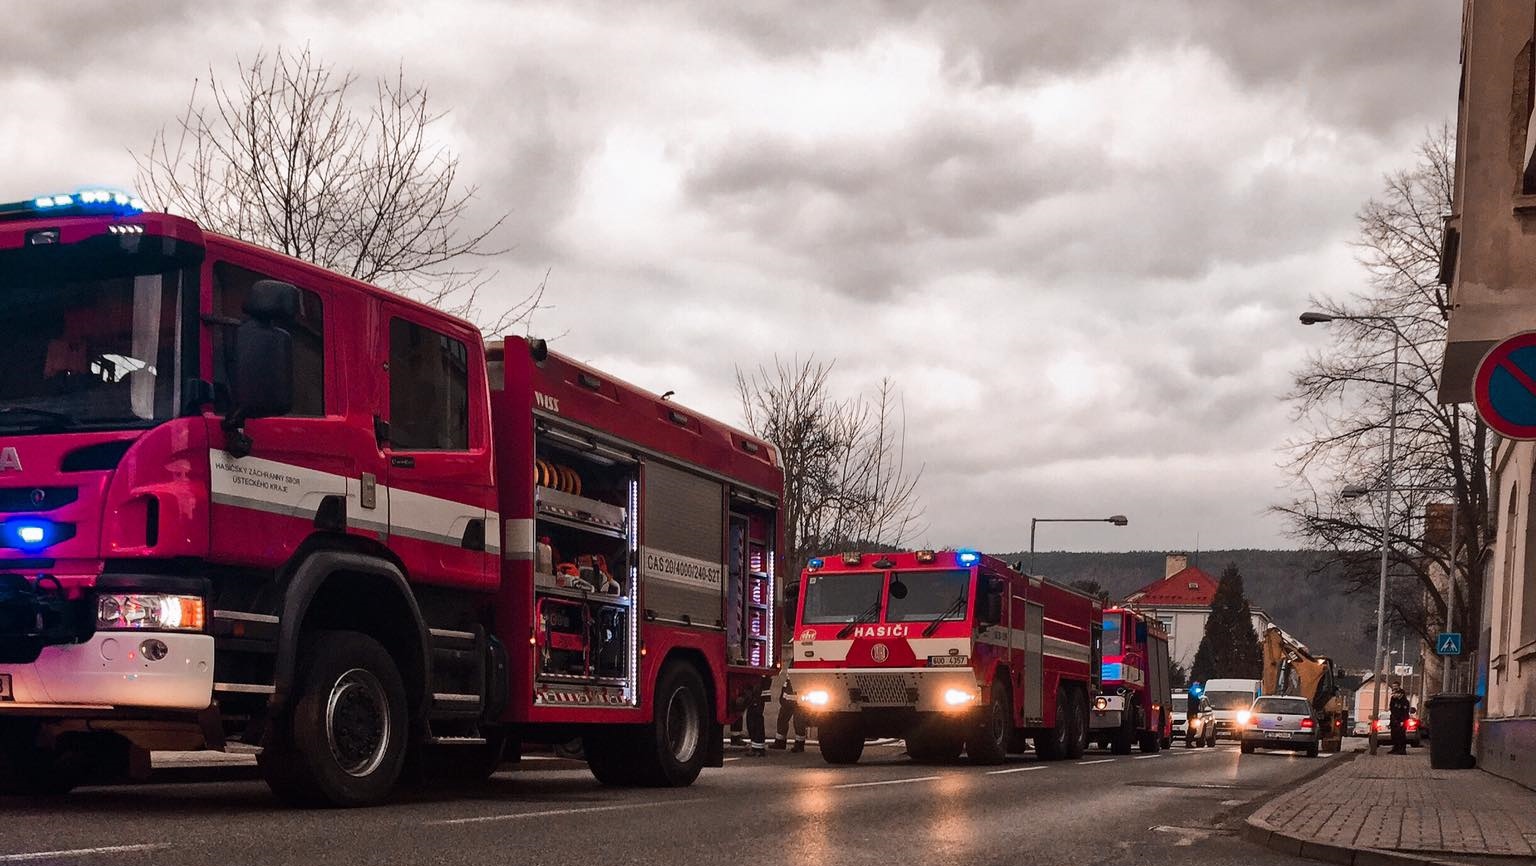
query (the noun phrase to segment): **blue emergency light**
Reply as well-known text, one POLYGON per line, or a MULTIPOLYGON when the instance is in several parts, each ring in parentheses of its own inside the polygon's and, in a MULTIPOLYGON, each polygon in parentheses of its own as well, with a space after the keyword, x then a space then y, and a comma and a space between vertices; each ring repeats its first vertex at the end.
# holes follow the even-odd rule
POLYGON ((963 566, 972 566, 979 563, 981 556, 978 552, 965 550, 956 551, 956 558, 958 563, 963 566))
POLYGON ((1203 685, 1197 683, 1189 686, 1188 693, 1193 697, 1198 698, 1202 696, 1204 692, 1204 688, 1203 685))
POLYGON ((0 546, 21 550, 29 553, 42 550, 73 535, 73 526, 64 526, 45 519, 12 519, 0 524, 0 546))
POLYGON ((813 557, 808 562, 808 568, 811 570, 820 570, 824 565, 824 560, 819 557, 813 557))
POLYGON ((22 201, 0 204, 0 218, 30 218, 50 216, 78 216, 89 215, 112 216, 133 216, 144 212, 147 206, 141 197, 124 191, 104 188, 87 188, 71 193, 62 193, 36 196, 22 201))

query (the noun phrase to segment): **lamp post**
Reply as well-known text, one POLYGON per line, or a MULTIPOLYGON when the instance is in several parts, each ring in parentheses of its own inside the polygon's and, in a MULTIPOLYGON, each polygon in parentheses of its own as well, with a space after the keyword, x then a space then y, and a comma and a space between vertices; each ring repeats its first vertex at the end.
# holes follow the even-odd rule
MULTIPOLYGON (((1385 484, 1383 488, 1383 517, 1382 521, 1377 614, 1377 637, 1373 677, 1372 720, 1376 719, 1381 704, 1381 680, 1385 654, 1384 636, 1385 622, 1385 608, 1390 541, 1392 497, 1395 480, 1395 439, 1397 423, 1399 383, 1398 379, 1401 333, 1390 316, 1340 315, 1309 311, 1301 314, 1299 320, 1304 325, 1325 324, 1336 320, 1355 321, 1374 321, 1391 323, 1394 334, 1390 404, 1388 424, 1388 440, 1386 464, 1384 468, 1385 484)), ((1370 747, 1373 754, 1378 747, 1373 725, 1370 747)))
POLYGON ((1036 534, 1036 528, 1039 523, 1055 523, 1102 522, 1122 527, 1128 525, 1128 517, 1118 514, 1103 518, 1031 518, 1029 557, 1029 574, 1034 574, 1034 561, 1036 534))

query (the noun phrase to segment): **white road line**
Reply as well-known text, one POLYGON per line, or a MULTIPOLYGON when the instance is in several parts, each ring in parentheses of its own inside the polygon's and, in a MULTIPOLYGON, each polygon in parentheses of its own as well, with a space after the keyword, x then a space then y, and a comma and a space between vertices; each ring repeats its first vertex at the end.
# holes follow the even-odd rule
POLYGON ((68 857, 126 853, 159 850, 171 847, 170 843, 152 843, 51 851, 8 854, 0 855, 0 862, 17 862, 68 857))
POLYGON ((838 784, 830 787, 837 789, 855 788, 920 782, 938 780, 940 776, 935 775, 931 776, 916 777, 878 781, 838 784))
POLYGON ((425 826, 460 825, 501 821, 519 820, 546 817, 624 810, 699 802, 698 798, 685 800, 668 800, 656 802, 636 803, 549 810, 530 812, 436 820, 423 822, 425 826))
POLYGON ((1116 759, 1110 758, 1105 758, 1103 759, 1080 761, 1076 763, 1081 766, 1086 765, 1099 764, 1112 762, 1116 759))
POLYGON ((999 770, 987 771, 986 774, 991 775, 1009 774, 1014 773, 1046 769, 1045 765, 1033 765, 1029 766, 1024 766, 999 770))
POLYGON ((1135 756, 1132 760, 1138 760, 1158 758, 1163 756, 1160 754, 1149 754, 1147 755, 1135 756))

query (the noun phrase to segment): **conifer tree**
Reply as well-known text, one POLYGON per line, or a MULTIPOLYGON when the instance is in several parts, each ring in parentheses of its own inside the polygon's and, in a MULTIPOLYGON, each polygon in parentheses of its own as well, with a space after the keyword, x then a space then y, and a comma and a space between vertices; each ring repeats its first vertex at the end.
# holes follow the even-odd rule
POLYGON ((1213 678, 1260 678, 1262 674, 1262 652, 1252 622, 1250 606, 1244 592, 1243 579, 1233 562, 1223 571, 1213 600, 1211 613, 1206 622, 1204 634, 1191 667, 1191 680, 1202 683, 1213 678))

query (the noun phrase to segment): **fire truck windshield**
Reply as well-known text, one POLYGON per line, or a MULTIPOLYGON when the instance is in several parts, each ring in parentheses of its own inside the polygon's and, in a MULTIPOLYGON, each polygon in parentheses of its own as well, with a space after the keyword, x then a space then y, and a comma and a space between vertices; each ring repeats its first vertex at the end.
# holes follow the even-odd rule
POLYGON ((0 433, 8 433, 149 426, 176 416, 183 372, 179 322, 184 273, 177 268, 147 272, 129 260, 97 259, 84 263, 77 259, 24 258, 11 251, 0 263, 0 303, 6 314, 0 321, 0 433))
POLYGON ((802 623, 809 624, 847 623, 872 609, 878 612, 885 580, 885 572, 853 572, 810 576, 806 581, 802 623))
POLYGON ((1117 657, 1123 655, 1121 618, 1119 614, 1109 614, 1104 617, 1102 633, 1102 656, 1107 657, 1117 657))
POLYGON ((891 596, 887 609, 887 622, 929 621, 942 617, 944 621, 964 619, 971 578, 970 571, 930 571, 896 572, 893 578, 906 585, 907 591, 904 597, 891 596))

